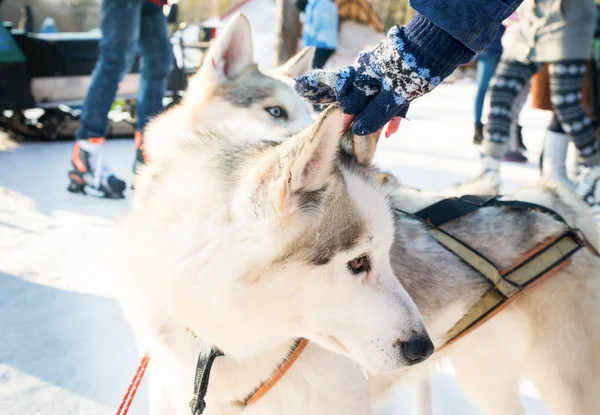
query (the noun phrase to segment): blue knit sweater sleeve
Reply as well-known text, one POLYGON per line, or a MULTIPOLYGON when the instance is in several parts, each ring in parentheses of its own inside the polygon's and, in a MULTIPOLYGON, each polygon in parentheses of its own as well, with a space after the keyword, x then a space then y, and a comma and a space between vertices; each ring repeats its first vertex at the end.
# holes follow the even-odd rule
POLYGON ((357 115, 352 130, 359 135, 366 135, 378 130, 395 115, 405 116, 409 103, 430 91, 438 85, 460 65, 470 61, 492 41, 503 20, 513 12, 523 0, 411 0, 411 4, 419 11, 406 27, 396 26, 391 28, 386 39, 367 52, 362 53, 355 64, 335 72, 314 71, 296 79, 295 90, 313 103, 337 102, 345 113, 357 115))
POLYGON ((458 40, 474 52, 478 53, 485 49, 491 42, 503 21, 516 10, 523 0, 410 0, 410 5, 418 12, 444 31, 458 40))

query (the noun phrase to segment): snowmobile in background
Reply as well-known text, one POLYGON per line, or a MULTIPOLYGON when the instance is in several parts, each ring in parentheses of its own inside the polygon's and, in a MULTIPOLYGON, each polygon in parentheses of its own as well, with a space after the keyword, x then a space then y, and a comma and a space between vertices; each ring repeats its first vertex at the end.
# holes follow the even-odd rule
MULTIPOLYGON (((86 33, 31 33, 14 28, 9 22, 4 22, 0 28, 0 127, 29 138, 44 139, 72 138, 78 126, 81 106, 85 97, 98 56, 101 34, 99 30, 86 33)), ((165 105, 179 102, 186 88, 188 76, 196 71, 201 64, 202 54, 216 34, 217 27, 213 24, 195 26, 180 25, 173 31, 171 39, 175 61, 174 69, 169 80, 165 105)), ((115 105, 109 115, 111 128, 109 135, 133 135, 135 122, 135 101, 140 79, 138 58, 119 86, 116 101, 122 105, 115 105)), ((169 25, 175 26, 177 19, 177 8, 175 4, 168 18, 169 25)))

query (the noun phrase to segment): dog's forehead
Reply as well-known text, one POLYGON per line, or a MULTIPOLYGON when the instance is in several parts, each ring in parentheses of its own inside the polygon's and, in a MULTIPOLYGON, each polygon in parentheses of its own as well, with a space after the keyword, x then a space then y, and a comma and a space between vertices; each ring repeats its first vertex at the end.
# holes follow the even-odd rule
POLYGON ((386 200, 371 181, 365 179, 363 172, 351 171, 343 169, 338 169, 338 180, 336 189, 329 189, 328 195, 321 201, 324 214, 320 221, 315 234, 309 236, 314 239, 310 242, 309 260, 313 265, 326 265, 333 257, 341 252, 356 251, 356 247, 364 245, 367 250, 380 248, 389 249, 393 241, 394 226, 392 217, 386 200))
POLYGON ((377 246, 388 246, 393 242, 394 234, 394 226, 393 217, 390 211, 389 204, 387 200, 373 181, 365 180, 364 174, 354 174, 348 170, 342 170, 346 184, 348 196, 352 201, 365 224, 365 231, 368 237, 376 242, 377 246))
POLYGON ((243 72, 238 78, 222 85, 218 88, 216 93, 234 106, 244 108, 250 107, 256 103, 271 97, 275 96, 278 89, 285 88, 289 89, 290 87, 281 81, 261 73, 256 67, 252 67, 243 72))
MULTIPOLYGON (((360 241, 364 234, 366 227, 363 219, 355 204, 345 191, 335 191, 328 194, 322 202, 323 203, 322 210, 324 214, 320 221, 314 236, 314 242, 311 247, 310 262, 316 265, 323 265, 329 262, 337 253, 350 250, 360 241)), ((341 190, 344 187, 342 183, 331 184, 341 190)))

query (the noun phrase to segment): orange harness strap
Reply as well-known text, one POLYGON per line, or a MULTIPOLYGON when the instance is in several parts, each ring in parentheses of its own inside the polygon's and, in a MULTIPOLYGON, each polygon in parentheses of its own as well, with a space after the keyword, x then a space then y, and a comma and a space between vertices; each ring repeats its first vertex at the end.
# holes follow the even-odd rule
MULTIPOLYGON (((499 313, 524 293, 533 289, 563 269, 571 264, 571 256, 586 244, 574 231, 568 231, 558 237, 551 237, 531 249, 513 264, 505 269, 498 271, 501 279, 515 287, 515 291, 503 292, 496 283, 446 335, 447 341, 442 348, 455 342, 479 327, 499 313)), ((464 258, 465 253, 457 251, 454 246, 446 246, 443 242, 438 240, 444 246, 465 261, 470 261, 464 258)), ((474 251, 470 251, 468 255, 475 256, 474 251)), ((480 273, 491 281, 482 271, 478 269, 480 273)))
POLYGON ((571 256, 586 245, 595 255, 599 255, 585 239, 580 231, 571 228, 561 216, 552 210, 543 206, 521 201, 500 200, 498 196, 466 195, 458 198, 443 199, 415 213, 409 213, 395 207, 396 212, 419 220, 428 226, 430 235, 441 245, 490 282, 492 286, 482 297, 446 334, 446 345, 451 344, 482 325, 510 304, 524 292, 536 286, 571 263, 571 256), (567 227, 562 235, 549 238, 527 252, 517 261, 508 268, 501 270, 491 261, 472 247, 444 230, 442 226, 485 207, 498 207, 515 211, 534 211, 548 215, 567 227))
POLYGON ((522 294, 532 290, 540 285, 545 281, 570 265, 572 260, 568 259, 555 267, 528 285, 508 299, 499 301, 497 305, 478 321, 468 328, 460 333, 455 337, 450 339, 442 346, 438 349, 438 351, 454 343, 478 328, 505 309, 508 306, 514 302, 522 294))
MULTIPOLYGON (((301 338, 296 340, 287 357, 276 369, 271 377, 260 385, 257 389, 247 396, 244 400, 244 405, 251 405, 255 403, 265 396, 283 377, 297 360, 305 349, 309 342, 307 339, 301 338)), ((117 410, 116 415, 126 415, 144 375, 148 364, 150 360, 150 356, 147 352, 143 357, 123 398, 117 410)), ((188 329, 193 335, 195 334, 188 329)))
POLYGON ((276 385, 296 361, 309 343, 308 339, 300 338, 295 343, 291 350, 289 355, 285 361, 280 365, 269 379, 261 384, 257 389, 245 398, 244 403, 246 405, 250 405, 255 403, 259 400, 276 385))

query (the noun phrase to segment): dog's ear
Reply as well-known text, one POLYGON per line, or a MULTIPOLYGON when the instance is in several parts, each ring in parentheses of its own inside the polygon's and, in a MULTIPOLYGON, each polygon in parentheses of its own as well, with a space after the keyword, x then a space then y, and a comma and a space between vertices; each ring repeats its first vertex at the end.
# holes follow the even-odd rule
POLYGON ((285 191, 291 194, 318 190, 324 187, 334 168, 340 139, 341 111, 337 108, 332 106, 324 111, 316 122, 306 130, 291 140, 292 147, 286 153, 283 160, 288 164, 284 169, 287 173, 285 191))
POLYGON ((213 42, 205 56, 201 68, 190 80, 190 89, 193 90, 195 84, 215 86, 235 79, 240 76, 245 69, 254 64, 253 57, 253 47, 251 29, 248 19, 243 14, 238 14, 229 22, 213 42))
POLYGON ((371 166, 373 158, 376 150, 376 146, 379 138, 379 133, 374 133, 367 136, 361 136, 353 135, 353 153, 358 163, 363 166, 371 166))
POLYGON ((374 133, 367 136, 358 136, 353 134, 351 128, 342 138, 340 150, 344 155, 353 159, 359 164, 366 167, 371 165, 376 150, 376 146, 379 138, 379 133, 374 133))
MULTIPOLYGON (((305 196, 324 188, 332 177, 335 167, 338 146, 340 141, 341 111, 333 107, 326 109, 314 124, 298 134, 286 140, 272 151, 264 158, 262 162, 256 165, 256 169, 246 174, 247 185, 241 187, 242 191, 237 194, 241 201, 250 201, 251 208, 239 212, 263 218, 267 217, 283 219, 292 216, 306 205, 307 198, 305 196)), ((234 204, 240 207, 249 205, 243 202, 234 204)))
POLYGON ((276 68, 275 71, 286 77, 290 78, 294 78, 304 74, 312 69, 312 62, 314 57, 315 51, 315 47, 304 47, 303 49, 291 58, 285 63, 276 68))

